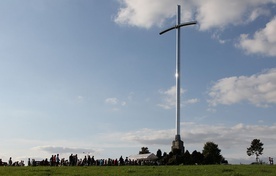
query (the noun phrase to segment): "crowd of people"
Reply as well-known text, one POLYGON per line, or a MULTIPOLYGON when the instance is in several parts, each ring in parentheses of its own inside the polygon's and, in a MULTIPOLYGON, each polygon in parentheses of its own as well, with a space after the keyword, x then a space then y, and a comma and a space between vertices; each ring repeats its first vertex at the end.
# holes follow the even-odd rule
POLYGON ((24 161, 23 160, 14 162, 12 162, 12 157, 10 157, 8 161, 9 162, 3 162, 1 158, 0 161, 0 166, 25 166, 24 161))
MULTIPOLYGON (((64 158, 60 158, 59 154, 55 155, 52 155, 49 160, 48 158, 41 160, 37 160, 29 158, 28 157, 28 161, 27 166, 110 166, 131 165, 155 165, 159 164, 154 161, 153 161, 132 160, 127 157, 124 159, 122 156, 118 159, 110 159, 112 158, 104 159, 95 159, 94 156, 87 155, 83 158, 79 158, 77 154, 73 155, 72 153, 68 158, 68 159, 64 158)), ((20 161, 12 162, 12 158, 11 156, 8 162, 2 162, 2 159, 0 159, 0 166, 25 166, 24 161, 20 161)))

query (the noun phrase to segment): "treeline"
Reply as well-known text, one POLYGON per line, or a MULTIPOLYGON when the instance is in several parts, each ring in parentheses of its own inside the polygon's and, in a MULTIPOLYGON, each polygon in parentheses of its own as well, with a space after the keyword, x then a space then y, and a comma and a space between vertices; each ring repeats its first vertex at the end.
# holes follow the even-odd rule
POLYGON ((221 150, 218 147, 218 145, 212 142, 206 142, 204 146, 202 152, 196 151, 196 150, 191 153, 187 150, 186 149, 185 153, 179 153, 181 152, 177 150, 173 151, 168 154, 165 151, 162 156, 162 151, 159 149, 156 153, 157 158, 158 156, 158 161, 160 164, 169 165, 181 164, 188 165, 199 165, 218 164, 228 164, 228 161, 220 154, 221 150))

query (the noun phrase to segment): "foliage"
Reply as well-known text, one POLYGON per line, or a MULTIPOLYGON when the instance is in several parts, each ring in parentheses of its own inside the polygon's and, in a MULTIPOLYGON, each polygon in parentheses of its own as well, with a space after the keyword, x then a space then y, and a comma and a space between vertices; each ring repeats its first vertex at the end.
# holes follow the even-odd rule
POLYGON ((133 176, 139 175, 148 176, 154 175, 165 176, 169 175, 180 176, 184 175, 201 176, 245 176, 249 175, 254 176, 275 176, 276 170, 276 166, 264 165, 199 165, 187 166, 184 165, 180 166, 115 166, 100 166, 78 167, 50 167, 46 166, 36 167, 0 167, 0 176, 42 176, 46 175, 57 176, 61 175, 76 176, 96 175, 115 176, 126 176, 124 175, 133 176))
MULTIPOLYGON (((203 153, 199 152, 195 150, 192 154, 187 150, 186 149, 185 153, 177 154, 171 151, 168 155, 164 151, 163 157, 161 156, 162 152, 159 148, 156 154, 158 158, 158 162, 161 164, 170 165, 177 165, 181 164, 188 165, 193 165, 212 164, 228 164, 228 161, 220 154, 221 150, 218 147, 218 145, 212 142, 206 142, 203 148, 203 153)), ((140 153, 145 150, 148 148, 142 147, 140 153)))
POLYGON ((187 149, 183 156, 184 160, 183 158, 183 164, 186 165, 190 165, 191 163, 191 155, 189 151, 187 149))
POLYGON ((158 158, 159 159, 163 158, 162 157, 162 151, 159 149, 158 148, 156 155, 158 158))
POLYGON ((218 147, 218 145, 212 142, 209 142, 205 143, 202 154, 203 154, 204 158, 204 164, 220 164, 223 158, 221 154, 220 155, 221 150, 218 147))
POLYGON ((247 149, 247 154, 248 156, 255 155, 256 155, 256 162, 259 162, 259 156, 263 154, 264 153, 262 153, 264 149, 263 147, 263 143, 259 141, 261 140, 259 139, 255 139, 251 142, 251 146, 248 148, 247 149))
POLYGON ((201 152, 197 152, 196 150, 194 151, 193 152, 191 156, 191 163, 194 164, 203 164, 204 158, 203 154, 201 152))
POLYGON ((142 147, 140 152, 139 150, 139 154, 146 154, 150 153, 148 147, 143 147, 142 147))

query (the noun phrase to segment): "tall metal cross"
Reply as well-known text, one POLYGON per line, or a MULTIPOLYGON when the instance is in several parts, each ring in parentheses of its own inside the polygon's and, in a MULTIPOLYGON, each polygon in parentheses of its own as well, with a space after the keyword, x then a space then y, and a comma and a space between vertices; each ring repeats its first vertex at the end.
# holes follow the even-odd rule
POLYGON ((185 26, 194 25, 198 22, 194 21, 193 21, 185 23, 181 23, 181 7, 182 6, 178 5, 177 6, 176 25, 163 31, 159 33, 161 35, 165 33, 174 29, 176 29, 176 72, 175 77, 176 75, 176 139, 179 139, 180 141, 180 28, 185 26))

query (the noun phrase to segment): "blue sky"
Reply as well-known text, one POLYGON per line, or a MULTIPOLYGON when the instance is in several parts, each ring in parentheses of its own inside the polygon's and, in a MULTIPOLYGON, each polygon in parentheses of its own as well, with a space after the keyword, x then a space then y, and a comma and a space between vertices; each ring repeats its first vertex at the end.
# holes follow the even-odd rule
POLYGON ((171 143, 175 134, 175 31, 160 36, 159 32, 175 24, 176 4, 182 5, 182 22, 197 20, 199 25, 181 28, 181 136, 186 149, 191 152, 195 150, 201 151, 205 142, 212 141, 219 145, 222 155, 232 163, 249 163, 255 159, 246 155, 246 149, 254 138, 259 138, 264 144, 264 155, 260 158, 267 162, 269 157, 275 157, 276 137, 275 107, 276 101, 276 2, 272 0, 241 1, 213 0, 200 1, 182 0, 105 0, 101 1, 91 0, 61 0, 57 1, 37 0, 1 0, 0 5, 0 105, 1 134, 0 158, 5 161, 11 156, 16 160, 31 158, 48 158, 53 154, 60 153, 61 157, 67 158, 71 153, 77 153, 82 157, 83 152, 92 154, 97 158, 118 158, 135 154, 145 145, 153 153, 160 149, 164 152, 170 152, 171 143))

